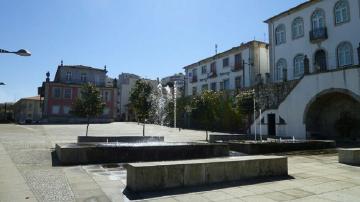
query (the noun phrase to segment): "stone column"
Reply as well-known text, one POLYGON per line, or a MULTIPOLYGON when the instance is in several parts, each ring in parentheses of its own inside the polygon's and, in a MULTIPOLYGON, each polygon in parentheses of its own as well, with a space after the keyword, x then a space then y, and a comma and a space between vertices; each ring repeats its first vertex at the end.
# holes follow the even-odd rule
POLYGON ((286 82, 287 80, 287 70, 285 67, 283 70, 283 81, 286 82))
POLYGON ((310 73, 309 66, 309 60, 307 56, 308 55, 305 55, 304 60, 304 75, 308 75, 310 73))
POLYGON ((357 48, 358 58, 358 63, 360 66, 360 44, 359 42, 359 47, 357 48))

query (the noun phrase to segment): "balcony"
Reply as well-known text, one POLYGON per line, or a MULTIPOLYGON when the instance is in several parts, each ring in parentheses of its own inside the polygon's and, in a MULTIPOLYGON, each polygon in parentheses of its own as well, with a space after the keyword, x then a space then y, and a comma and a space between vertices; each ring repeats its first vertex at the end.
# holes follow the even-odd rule
POLYGON ((310 34, 310 40, 311 42, 316 43, 327 39, 328 37, 327 28, 325 27, 321 28, 319 28, 311 30, 309 36, 310 34))
POLYGON ((193 75, 195 76, 192 76, 191 83, 194 83, 198 81, 197 76, 193 75))
POLYGON ((216 71, 212 71, 208 74, 208 78, 213 78, 217 77, 217 75, 216 71))
POLYGON ((239 64, 235 64, 232 68, 231 70, 234 72, 235 72, 239 71, 243 69, 243 64, 241 63, 237 63, 239 64))

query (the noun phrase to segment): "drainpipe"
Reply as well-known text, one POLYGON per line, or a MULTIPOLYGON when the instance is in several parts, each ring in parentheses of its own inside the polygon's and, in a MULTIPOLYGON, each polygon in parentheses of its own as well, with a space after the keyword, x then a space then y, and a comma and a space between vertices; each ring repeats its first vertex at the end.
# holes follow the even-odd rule
POLYGON ((358 58, 358 63, 360 66, 360 44, 359 42, 359 47, 357 48, 358 58))

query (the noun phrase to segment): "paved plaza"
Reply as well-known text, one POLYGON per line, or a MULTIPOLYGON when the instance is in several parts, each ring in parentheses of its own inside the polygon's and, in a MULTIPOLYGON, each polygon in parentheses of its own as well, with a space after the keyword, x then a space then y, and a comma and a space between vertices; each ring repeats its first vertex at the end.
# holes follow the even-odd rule
MULTIPOLYGON (((53 166, 52 152, 56 143, 76 142, 77 136, 85 133, 85 125, 23 125, 1 124, 0 132, 0 202, 41 201, 129 201, 133 197, 123 193, 126 183, 126 171, 121 164, 74 166, 53 166)), ((139 200, 158 201, 194 201, 198 202, 205 201, 360 201, 360 167, 339 164, 336 150, 329 150, 323 152, 299 153, 285 154, 288 156, 289 178, 270 181, 248 181, 235 184, 219 185, 210 187, 196 188, 150 194, 141 196, 139 200)), ((147 125, 146 130, 146 135, 156 135, 165 136, 165 141, 172 142, 204 142, 205 131, 180 130, 152 125, 147 125)), ((142 126, 135 123, 113 123, 109 124, 90 124, 89 135, 142 135, 142 126)))

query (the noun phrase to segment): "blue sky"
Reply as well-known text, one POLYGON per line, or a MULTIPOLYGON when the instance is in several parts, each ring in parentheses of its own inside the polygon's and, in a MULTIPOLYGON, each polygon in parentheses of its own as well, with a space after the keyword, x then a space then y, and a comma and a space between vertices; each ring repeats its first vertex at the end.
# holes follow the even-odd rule
POLYGON ((67 65, 80 64, 101 68, 106 64, 109 71, 108 75, 114 77, 123 72, 135 73, 143 77, 155 79, 183 71, 182 67, 214 54, 214 45, 218 43, 218 52, 223 51, 253 39, 262 40, 267 39, 267 27, 264 20, 287 9, 305 1, 305 0, 170 0, 28 0, 0 0, 1 25, 0 48, 8 50, 28 49, 33 55, 29 57, 21 57, 14 55, 0 54, 0 82, 5 82, 7 86, 0 86, 0 102, 13 102, 22 97, 33 96, 37 94, 37 88, 45 78, 45 72, 50 71, 52 80, 61 59, 67 65))

